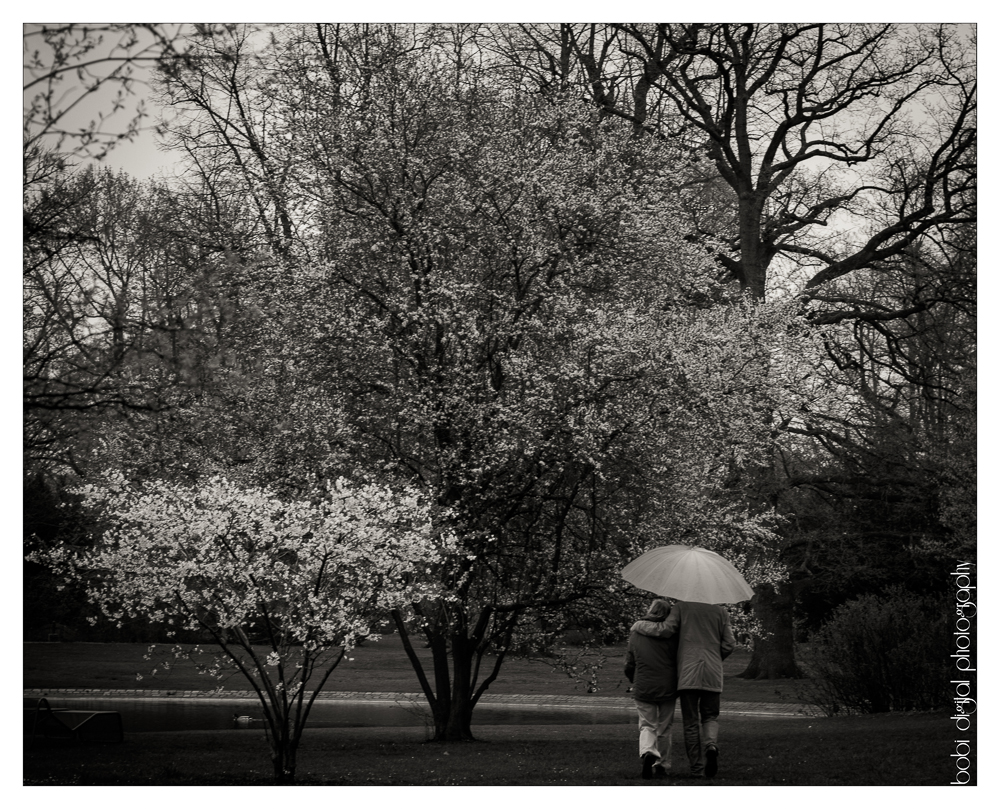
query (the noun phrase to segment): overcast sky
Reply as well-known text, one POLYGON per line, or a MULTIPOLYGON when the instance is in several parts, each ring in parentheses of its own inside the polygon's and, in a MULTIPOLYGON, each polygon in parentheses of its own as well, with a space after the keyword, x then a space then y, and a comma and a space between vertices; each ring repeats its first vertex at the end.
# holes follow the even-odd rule
POLYGON ((168 176, 174 171, 172 167, 176 160, 176 156, 157 149, 157 138, 152 131, 146 129, 131 143, 121 143, 112 150, 103 163, 115 169, 123 169, 137 178, 146 179, 157 175, 164 170, 168 176))
MULTIPOLYGON (((106 157, 105 164, 115 168, 124 169, 137 178, 146 179, 164 172, 169 175, 173 172, 174 156, 157 149, 157 136, 150 130, 158 111, 153 100, 147 97, 146 101, 150 116, 145 122, 145 128, 133 143, 121 143, 106 157)), ((509 20, 513 19, 526 20, 538 19, 540 11, 552 8, 551 17, 569 17, 576 19, 589 16, 600 17, 603 12, 590 8, 585 4, 572 6, 572 13, 561 4, 532 5, 529 10, 523 4, 504 4, 502 13, 499 6, 478 7, 478 16, 509 20)), ((469 18, 468 9, 455 13, 449 10, 457 8, 453 3, 430 2, 419 6, 421 20, 465 19, 469 18)), ((866 19, 874 10, 869 3, 847 3, 838 6, 837 19, 866 19)), ((754 16, 778 19, 795 15, 795 5, 789 4, 792 10, 786 15, 781 13, 786 3, 766 3, 761 7, 756 8, 754 16)), ((381 6, 381 14, 371 14, 371 22, 386 18, 403 20, 412 18, 413 9, 391 6, 381 6)), ((935 7, 935 19, 946 17, 962 19, 962 4, 935 7)), ((95 96, 89 110, 81 110, 81 116, 94 116, 99 105, 107 103, 107 99, 95 96)), ((654 16, 652 4, 640 3, 635 5, 636 10, 646 10, 645 18, 654 16)), ((715 16, 725 16, 726 4, 714 6, 715 16)), ((200 6, 198 13, 188 15, 194 20, 204 15, 204 7, 200 6)), ((178 7, 172 4, 170 8, 174 16, 178 17, 178 7)), ((294 10, 284 4, 281 9, 287 14, 294 10)), ((970 19, 983 15, 979 12, 966 15, 970 19)), ((927 14, 915 14, 911 16, 925 18, 927 14)), ((734 13, 734 17, 742 17, 746 14, 734 13)), ((245 8, 239 16, 247 16, 245 8)), ((47 4, 46 8, 51 9, 53 4, 47 4)))

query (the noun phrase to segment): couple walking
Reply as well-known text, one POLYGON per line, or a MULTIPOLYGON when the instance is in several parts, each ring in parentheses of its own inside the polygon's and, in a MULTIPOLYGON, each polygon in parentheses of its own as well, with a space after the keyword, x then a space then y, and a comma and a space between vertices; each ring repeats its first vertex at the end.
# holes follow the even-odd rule
POLYGON ((714 777, 718 767, 718 721, 723 681, 722 661, 736 648, 727 611, 723 607, 705 603, 655 599, 645 616, 631 627, 625 669, 626 676, 633 684, 633 693, 639 717, 639 751, 642 762, 642 779, 663 778, 670 771, 672 725, 676 702, 680 700, 685 745, 692 777, 714 777))

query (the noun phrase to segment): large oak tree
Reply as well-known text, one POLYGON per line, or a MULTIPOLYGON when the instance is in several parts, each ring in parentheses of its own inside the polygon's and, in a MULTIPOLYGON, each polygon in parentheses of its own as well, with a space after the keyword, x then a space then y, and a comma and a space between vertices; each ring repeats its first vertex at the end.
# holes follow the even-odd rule
MULTIPOLYGON (((709 216, 692 206, 691 232, 712 249, 722 276, 756 299, 790 293, 809 303, 817 322, 860 321, 886 323, 935 306, 941 300, 928 284, 897 307, 858 292, 867 287, 830 284, 858 272, 899 275, 900 258, 975 221, 976 111, 975 32, 957 25, 794 24, 661 24, 499 26, 479 30, 479 41, 521 83, 546 91, 581 93, 607 115, 629 121, 636 135, 680 142, 704 158, 701 185, 708 198, 731 214, 709 216)), ((771 631, 757 645, 751 676, 783 676, 796 672, 791 641, 791 590, 759 592, 755 605, 771 631)), ((782 484, 763 469, 747 481, 747 495, 763 505, 775 503, 782 484)))

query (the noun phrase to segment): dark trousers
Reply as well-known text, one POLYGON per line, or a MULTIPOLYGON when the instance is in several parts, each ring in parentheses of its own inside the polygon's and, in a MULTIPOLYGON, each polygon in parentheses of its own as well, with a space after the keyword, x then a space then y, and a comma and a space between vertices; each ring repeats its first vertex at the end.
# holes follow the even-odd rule
POLYGON ((717 745, 718 733, 718 720, 721 702, 721 693, 699 690, 679 690, 678 694, 682 715, 683 730, 686 750, 692 774, 698 775, 703 774, 705 766, 705 748, 710 745, 717 745))

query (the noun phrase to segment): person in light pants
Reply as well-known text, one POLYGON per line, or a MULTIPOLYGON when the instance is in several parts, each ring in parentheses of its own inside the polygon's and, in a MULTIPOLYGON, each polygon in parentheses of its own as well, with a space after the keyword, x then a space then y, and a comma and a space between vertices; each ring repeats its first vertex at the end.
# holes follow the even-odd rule
MULTIPOLYGON (((639 733, 639 755, 642 763, 641 778, 664 778, 671 768, 672 726, 677 696, 677 655, 678 641, 676 637, 661 639, 632 632, 629 639, 625 668, 626 677, 633 683, 633 694, 638 715, 639 733)), ((671 610, 670 602, 662 599, 655 599, 643 620, 658 624, 666 620, 671 610)))
POLYGON ((727 611, 721 606, 703 603, 678 601, 674 604, 668 617, 661 621, 640 620, 631 627, 631 632, 654 638, 678 640, 677 694, 680 698, 685 741, 692 777, 715 777, 718 770, 719 751, 718 740, 718 723, 723 685, 723 661, 736 647, 727 611))

